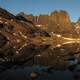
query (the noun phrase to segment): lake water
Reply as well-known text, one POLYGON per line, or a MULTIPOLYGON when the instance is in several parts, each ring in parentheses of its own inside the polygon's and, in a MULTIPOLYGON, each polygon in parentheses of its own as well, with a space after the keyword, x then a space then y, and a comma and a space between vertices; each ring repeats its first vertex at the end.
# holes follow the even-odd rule
MULTIPOLYGON (((18 67, 20 66, 16 67, 15 66, 9 69, 4 70, 1 72, 0 73, 0 80, 32 80, 31 77, 31 73, 35 71, 41 73, 39 74, 43 73, 42 74, 46 71, 46 68, 40 67, 42 68, 38 67, 40 68, 36 67, 18 67)), ((48 75, 47 76, 43 76, 41 75, 36 79, 34 80, 74 80, 74 76, 76 75, 80 76, 80 72, 78 71, 80 67, 80 66, 77 66, 75 70, 73 71, 75 72, 68 71, 70 70, 61 71, 57 70, 59 71, 52 70, 49 72, 47 72, 48 75)))

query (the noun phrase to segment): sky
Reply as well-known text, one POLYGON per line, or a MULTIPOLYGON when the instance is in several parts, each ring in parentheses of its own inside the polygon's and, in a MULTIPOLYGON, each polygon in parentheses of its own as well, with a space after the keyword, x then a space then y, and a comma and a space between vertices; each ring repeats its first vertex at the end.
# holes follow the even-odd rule
POLYGON ((80 16, 80 0, 0 0, 0 7, 1 7, 7 10, 13 14, 15 15, 19 13, 20 12, 24 12, 28 14, 38 15, 43 14, 49 14, 54 11, 57 10, 64 10, 68 12, 70 16, 71 21, 72 21, 76 22, 80 16))

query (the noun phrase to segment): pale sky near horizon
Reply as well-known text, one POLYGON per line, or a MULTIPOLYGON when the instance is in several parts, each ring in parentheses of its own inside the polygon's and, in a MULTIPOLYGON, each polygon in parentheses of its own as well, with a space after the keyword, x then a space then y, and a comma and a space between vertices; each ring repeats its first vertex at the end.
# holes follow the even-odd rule
POLYGON ((57 10, 64 10, 68 12, 72 21, 77 21, 77 20, 80 16, 80 0, 0 0, 0 6, 5 9, 16 15, 17 13, 21 12, 30 13, 34 15, 45 14, 50 14, 52 11, 57 10))

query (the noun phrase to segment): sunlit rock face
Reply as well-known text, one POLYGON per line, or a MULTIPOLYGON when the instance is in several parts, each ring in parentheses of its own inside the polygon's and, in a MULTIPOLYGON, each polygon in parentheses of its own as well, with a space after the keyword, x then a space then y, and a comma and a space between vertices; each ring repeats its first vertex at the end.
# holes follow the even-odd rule
POLYGON ((23 17, 23 18, 28 20, 34 23, 36 27, 37 27, 43 30, 47 30, 48 28, 49 20, 50 16, 46 14, 45 16, 45 14, 43 15, 35 16, 31 14, 27 14, 27 13, 22 12, 16 15, 17 18, 23 17))
POLYGON ((29 14, 22 12, 18 14, 17 13, 17 17, 21 16, 25 18, 25 19, 29 19, 28 20, 33 22, 34 24, 39 25, 47 25, 49 22, 49 18, 50 16, 46 14, 37 16, 31 15, 33 14, 29 14))
POLYGON ((50 17, 52 18, 50 18, 49 29, 47 29, 51 32, 59 33, 62 34, 63 33, 64 34, 69 33, 73 33, 74 31, 73 32, 73 27, 71 23, 69 15, 66 11, 60 10, 61 11, 56 11, 52 12, 50 17))

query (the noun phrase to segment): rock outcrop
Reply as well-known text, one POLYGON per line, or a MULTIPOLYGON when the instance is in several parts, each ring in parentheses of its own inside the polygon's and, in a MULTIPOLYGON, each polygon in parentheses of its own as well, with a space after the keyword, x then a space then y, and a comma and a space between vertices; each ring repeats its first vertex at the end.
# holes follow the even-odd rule
POLYGON ((1 8, 0 9, 0 57, 4 59, 6 58, 7 62, 8 60, 12 61, 10 60, 14 61, 14 57, 17 61, 23 61, 25 58, 26 60, 30 58, 32 60, 31 58, 35 55, 33 54, 36 48, 34 47, 37 47, 37 49, 41 46, 39 45, 44 45, 43 42, 44 41, 43 38, 46 37, 50 37, 48 33, 46 31, 42 31, 42 30, 36 28, 32 22, 28 20, 23 17, 17 16, 15 16, 5 10, 1 8))

